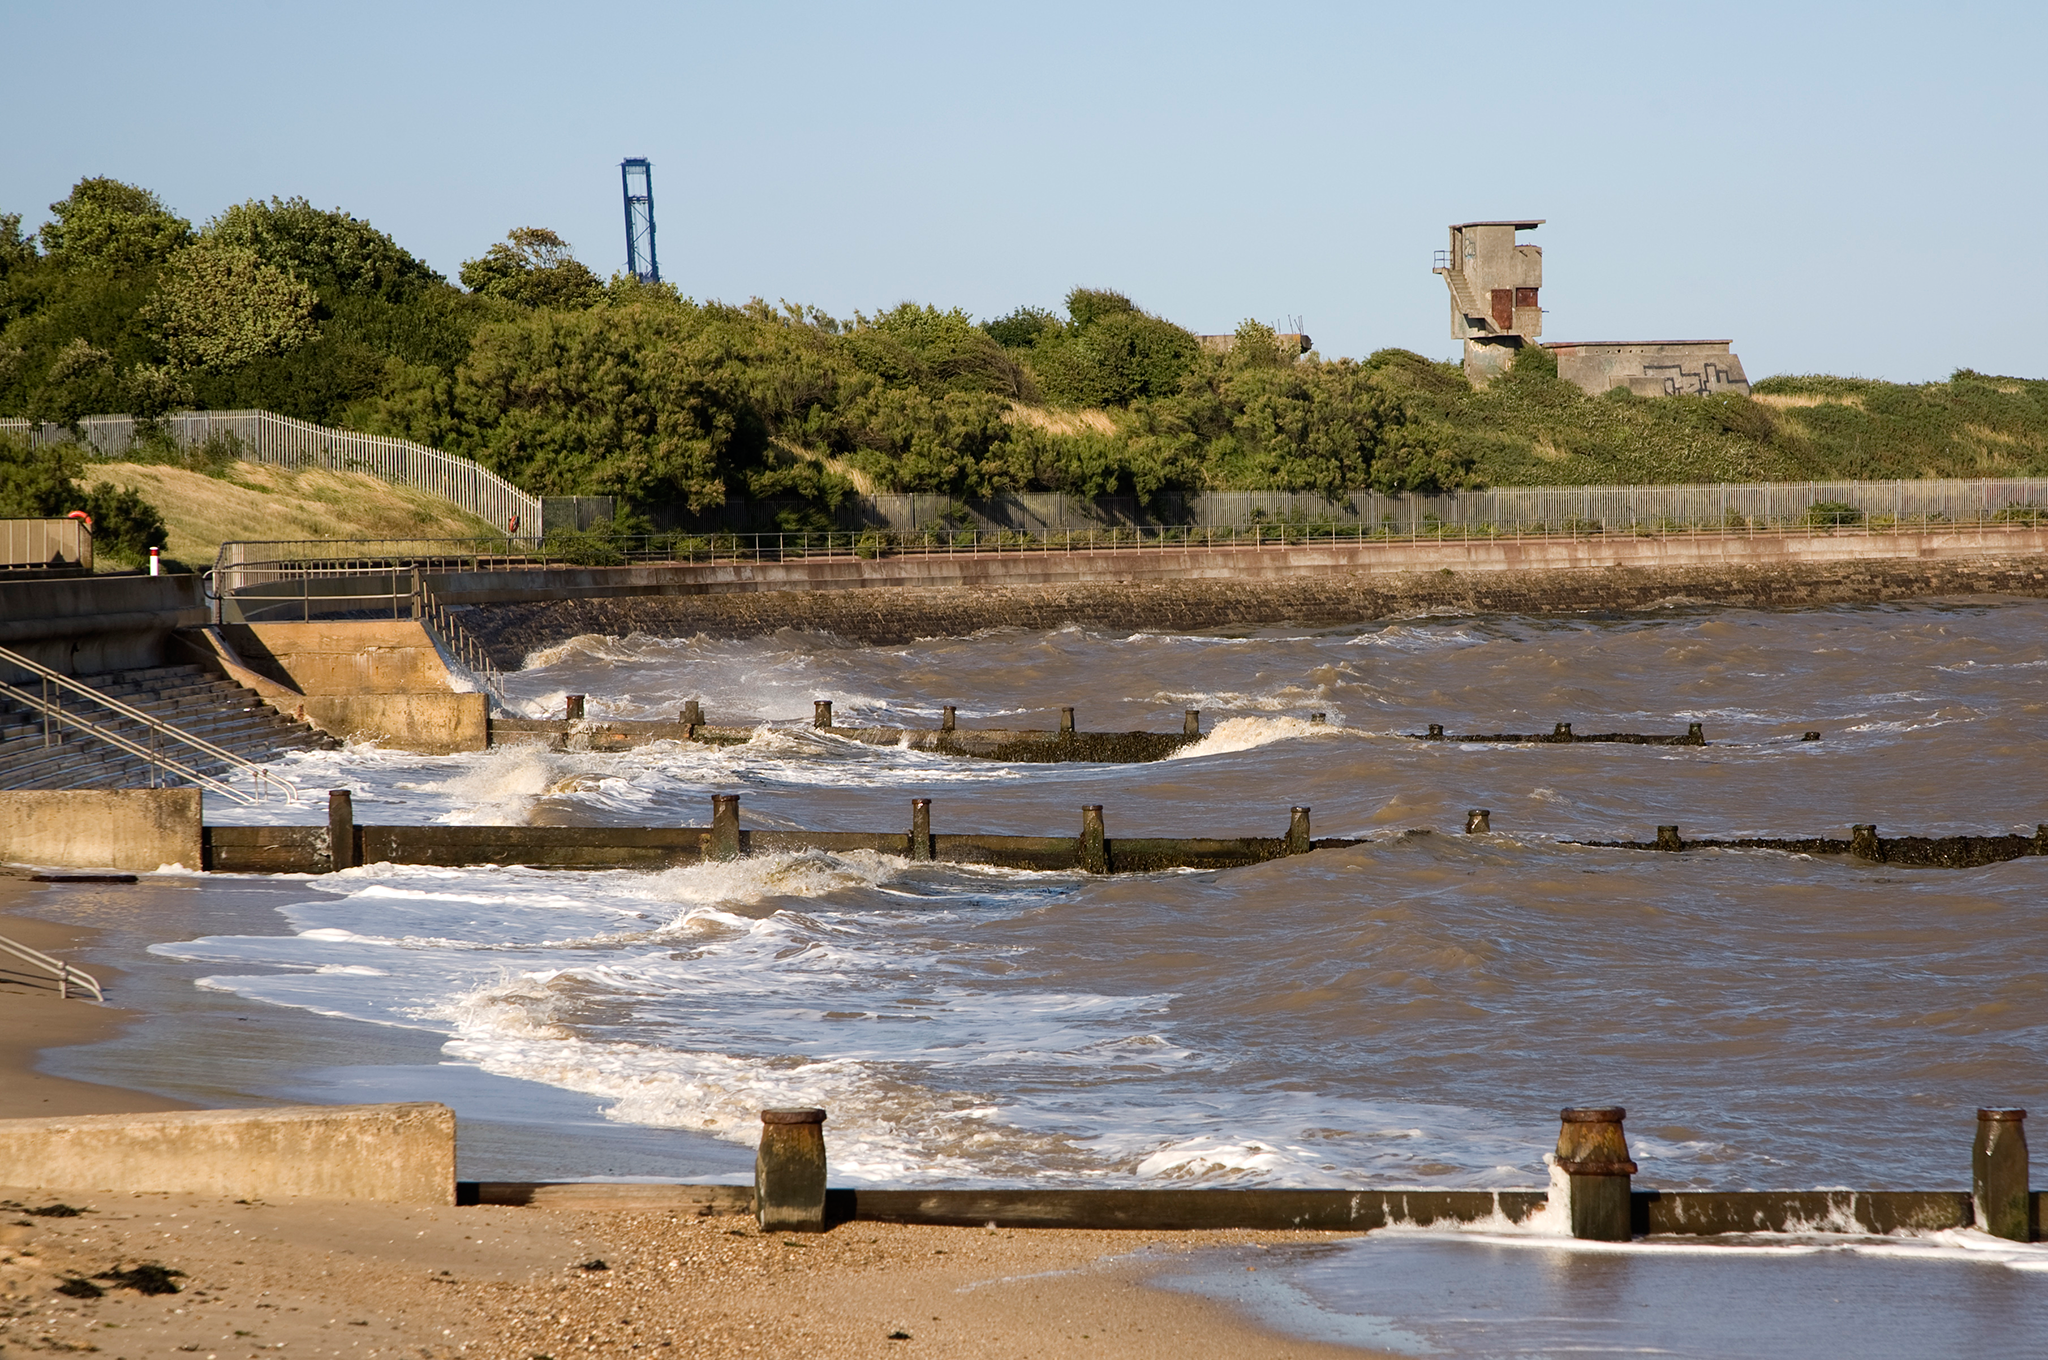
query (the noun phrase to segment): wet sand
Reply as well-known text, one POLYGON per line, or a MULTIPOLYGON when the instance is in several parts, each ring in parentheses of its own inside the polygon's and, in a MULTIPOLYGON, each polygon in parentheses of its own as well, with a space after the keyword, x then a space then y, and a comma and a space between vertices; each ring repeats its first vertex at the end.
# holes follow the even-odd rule
MULTIPOLYGON (((705 1355, 1179 1356, 1191 1349, 1255 1357, 1365 1354, 1264 1332, 1207 1300, 1144 1286, 1147 1276, 1206 1248, 1335 1240, 1333 1234, 1243 1233, 998 1232, 850 1224, 818 1237, 762 1236, 751 1219, 496 1208, 426 1209, 359 1203, 254 1204, 191 1196, 0 1188, 0 1350, 96 1351, 129 1360, 147 1356, 381 1355, 508 1357, 674 1353, 705 1355), (149 1295, 104 1276, 149 1264, 169 1268, 179 1292, 149 1295), (37 1214, 55 1203, 82 1210, 76 1217, 37 1214)), ((54 983, 27 969, 0 968, 0 1118, 191 1109, 189 1102, 36 1072, 43 1050, 106 1039, 145 1015, 56 995, 54 983)), ((0 934, 59 957, 76 958, 103 937, 91 929, 0 915, 0 934)), ((95 961, 89 970, 118 997, 120 972, 95 961)))
MULTIPOLYGON (((0 1119, 195 1108, 188 1103, 161 1096, 49 1075, 35 1069, 42 1050, 103 1040, 144 1019, 140 1014, 75 998, 60 1000, 55 979, 8 954, 0 954, 0 1077, 0 1119)), ((66 961, 76 960, 100 933, 87 928, 57 925, 21 915, 0 915, 0 935, 66 961)), ((119 974, 99 966, 87 970, 112 993, 119 974)))

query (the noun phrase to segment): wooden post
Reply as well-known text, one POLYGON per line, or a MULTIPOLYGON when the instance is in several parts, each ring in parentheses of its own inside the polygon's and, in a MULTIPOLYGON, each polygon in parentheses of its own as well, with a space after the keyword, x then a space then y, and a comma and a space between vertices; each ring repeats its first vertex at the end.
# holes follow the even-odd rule
POLYGON ((345 789, 331 790, 329 797, 329 842, 331 868, 336 871, 357 866, 351 791, 345 789))
POLYGON ((1428 725, 1427 738, 1433 740, 1445 740, 1444 726, 1440 723, 1432 723, 1428 725))
POLYGON ((1184 710, 1183 736, 1200 736, 1200 711, 1196 709, 1184 710))
POLYGON ((912 803, 912 823, 910 833, 909 858, 915 861, 928 861, 934 859, 930 818, 930 798, 913 798, 912 803))
POLYGON ((1575 1238, 1599 1241, 1626 1241, 1631 1239, 1631 1179, 1638 1167, 1629 1157, 1623 1126, 1626 1112, 1623 1107, 1569 1107, 1560 1111, 1561 1125, 1556 1151, 1557 1165, 1567 1173, 1571 1232, 1575 1238))
POLYGON ((1100 874, 1109 872, 1102 805, 1085 805, 1083 809, 1082 830, 1079 847, 1079 866, 1084 872, 1100 874))
POLYGON ((1324 725, 1326 722, 1326 712, 1312 712, 1309 722, 1313 725, 1324 725))
POLYGON ((1467 813, 1465 828, 1465 834, 1490 834, 1490 809, 1470 809, 1467 813))
POLYGON ((704 724, 704 720, 700 701, 692 698, 683 705, 680 717, 680 722, 693 729, 704 724))
POLYGON ((1071 734, 1075 732, 1074 707, 1061 707, 1061 716, 1059 730, 1061 734, 1071 734))
POLYGON ((1291 810, 1289 829, 1285 841, 1285 853, 1289 855, 1307 854, 1312 848, 1310 825, 1310 808, 1303 806, 1293 806, 1291 810))
POLYGON ((826 700, 815 700, 814 705, 814 728, 823 729, 829 729, 833 726, 832 707, 832 701, 826 700))
POLYGON ((1689 722, 1686 737, 1686 744, 1697 745, 1706 745, 1703 729, 1703 724, 1699 722, 1689 722))
POLYGON ((1818 731, 1806 731, 1799 740, 1803 741, 1817 741, 1821 740, 1821 733, 1818 731))
POLYGON ((568 720, 573 721, 582 720, 585 716, 585 702, 586 696, 581 694, 571 694, 565 696, 565 715, 568 720))
POLYGON ((942 710, 941 731, 946 732, 952 732, 956 730, 956 710, 954 705, 945 705, 942 710))
POLYGON ((827 1167, 823 1125, 828 1113, 821 1108, 762 1110, 762 1131, 756 1159, 756 1217, 762 1232, 824 1232, 827 1167))
POLYGON ((739 825, 739 795, 722 794, 713 796, 713 811, 711 837, 711 858, 722 861, 737 859, 741 853, 741 839, 739 825))
POLYGON ((1980 1109, 1972 1156, 1973 1199, 1976 1227, 1992 1236, 2023 1242, 2033 1240, 2038 1226, 2033 1221, 2028 1152, 2024 1134, 2025 1109, 1980 1109))
POLYGON ((1555 724, 1552 736, 1552 741, 1569 742, 1574 740, 1571 722, 1559 722, 1555 724))
POLYGON ((1680 828, 1676 825, 1659 825, 1656 829, 1656 848, 1661 851, 1681 851, 1685 848, 1679 834, 1680 828))
POLYGON ((1883 853, 1876 826, 1872 824, 1858 824, 1851 827, 1851 854, 1875 862, 1883 862, 1883 853))

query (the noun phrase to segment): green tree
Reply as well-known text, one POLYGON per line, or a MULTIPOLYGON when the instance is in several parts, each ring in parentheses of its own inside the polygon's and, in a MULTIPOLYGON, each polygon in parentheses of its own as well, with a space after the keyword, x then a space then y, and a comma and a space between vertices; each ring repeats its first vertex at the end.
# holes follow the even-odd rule
POLYGON ((1166 396, 1176 391, 1200 358, 1199 344, 1189 331, 1137 309, 1126 296, 1112 291, 1076 288, 1067 297, 1070 324, 1057 330, 1042 329, 1029 352, 1028 363, 1047 399, 1077 406, 1125 406, 1138 399, 1166 396))
POLYGON ((463 286, 473 292, 532 307, 574 309, 591 307, 604 298, 604 286, 594 273, 575 259, 570 245, 553 231, 544 228, 524 227, 509 231, 506 241, 492 245, 480 258, 464 262, 459 273, 463 286))
POLYGON ((389 235, 339 209, 315 210, 305 198, 280 199, 273 197, 268 203, 254 199, 230 207, 208 225, 205 235, 221 244, 251 250, 264 262, 311 285, 331 302, 338 297, 372 296, 398 302, 445 282, 440 275, 397 245, 389 235))
POLYGON ((132 272, 161 264, 193 238, 189 221, 172 214, 152 192, 108 178, 81 179, 66 199, 49 206, 54 218, 39 231, 44 251, 72 268, 89 267, 112 273, 132 272))
POLYGON ((179 252, 160 276, 158 292, 145 314, 159 326, 168 360, 178 369, 230 370, 267 356, 287 353, 313 338, 317 329, 313 316, 316 298, 312 288, 285 270, 265 261, 251 248, 208 237, 179 252))

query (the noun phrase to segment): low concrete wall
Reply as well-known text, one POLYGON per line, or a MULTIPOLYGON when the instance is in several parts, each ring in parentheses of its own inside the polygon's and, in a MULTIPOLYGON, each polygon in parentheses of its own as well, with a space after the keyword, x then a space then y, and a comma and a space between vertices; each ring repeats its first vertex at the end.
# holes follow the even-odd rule
MULTIPOLYGON (((0 582, 0 644, 66 674, 90 674, 164 664, 166 642, 173 629, 203 625, 209 619, 198 576, 154 576, 83 577, 0 582)), ((26 678, 18 671, 0 665, 0 681, 26 678)))
POLYGON ((199 789, 178 788, 150 790, 32 790, 0 791, 0 861, 66 868, 112 868, 147 872, 172 863, 197 872, 202 866, 203 795, 199 789))
POLYGON ((350 620, 224 625, 219 630, 243 665, 261 675, 306 694, 368 695, 450 691, 448 671, 422 623, 409 620, 350 620))
POLYGON ((168 1192, 273 1199, 302 1198, 367 1200, 426 1205, 453 1205, 455 1197, 455 1119, 453 1111, 437 1102, 327 1107, 299 1106, 259 1110, 215 1110, 0 1121, 0 1185, 120 1193, 168 1192))
POLYGON ((1732 353, 1728 339, 1654 342, 1565 342, 1546 346, 1556 357, 1559 377, 1595 396, 1619 387, 1643 397, 1728 392, 1749 396, 1750 388, 1739 358, 1732 353))
POLYGON ((279 711, 309 722, 328 734, 345 739, 374 741, 402 750, 426 754, 443 754, 485 750, 489 744, 488 696, 480 693, 440 693, 311 695, 267 700, 279 711))

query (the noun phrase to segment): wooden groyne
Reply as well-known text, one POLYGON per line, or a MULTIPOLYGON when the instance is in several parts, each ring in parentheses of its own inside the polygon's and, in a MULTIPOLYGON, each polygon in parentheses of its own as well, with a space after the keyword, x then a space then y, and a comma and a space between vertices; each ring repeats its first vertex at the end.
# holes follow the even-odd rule
POLYGON ((1563 842, 1590 847, 1678 853, 1704 849, 1758 849, 1810 855, 1846 855, 1876 863, 1912 867, 1972 868, 2048 853, 2048 824, 2040 824, 2033 835, 1881 837, 1875 824, 1853 825, 1848 838, 1804 837, 1683 838, 1677 825, 1659 826, 1652 841, 1563 842))
MULTIPOLYGON (((1062 707, 1056 728, 965 728, 957 726, 954 706, 945 706, 939 728, 837 725, 833 720, 832 701, 817 700, 811 729, 867 745, 894 746, 952 756, 983 758, 1011 763, 1138 763, 1162 759, 1201 739, 1200 710, 1185 710, 1181 733, 1077 731, 1074 707, 1062 707)), ((583 695, 568 695, 564 718, 491 717, 489 724, 490 745, 542 744, 555 751, 620 752, 664 740, 733 747, 757 737, 760 727, 706 723, 700 700, 688 701, 674 720, 589 719, 583 695)))
POLYGON ((822 1231, 853 1221, 946 1226, 1151 1230, 1227 1229, 1367 1231, 1396 1226, 1471 1225, 1527 1226, 1547 1211, 1561 1209, 1555 1225, 1586 1241, 1627 1241, 1645 1235, 1710 1236, 1761 1233, 1910 1234, 1973 1228, 2006 1240, 2026 1242, 2039 1237, 2045 1195, 2031 1191, 2023 1109, 1979 1108, 1971 1157, 1972 1186, 1967 1190, 1636 1190, 1621 1106, 1563 1108, 1551 1188, 1480 1190, 1368 1187, 1333 1189, 1081 1189, 1057 1188, 907 1189, 829 1188, 822 1108, 765 1110, 754 1186, 565 1182, 467 1182, 457 1185, 457 1204, 756 1215, 765 1231, 822 1231))
MULTIPOLYGON (((1671 735, 1628 733, 1599 733, 1575 734, 1571 722, 1557 722, 1550 733, 1523 734, 1509 733, 1447 735, 1442 724, 1429 723, 1426 732, 1404 734, 1416 740, 1479 744, 1531 743, 1545 744, 1602 743, 1659 746, 1707 746, 1702 723, 1691 721, 1685 734, 1671 735)), ((1812 733, 1803 739, 1818 740, 1818 733, 1812 733)))
POLYGON ((1293 807, 1285 834, 1271 837, 1109 838, 1100 804, 1082 807, 1079 835, 1047 837, 931 832, 930 799, 912 799, 908 826, 902 831, 796 831, 740 828, 738 795, 714 795, 710 826, 639 828, 356 824, 348 791, 330 793, 328 823, 317 826, 203 826, 202 863, 208 871, 247 873, 324 873, 368 863, 457 867, 494 864, 581 870, 655 870, 773 853, 866 851, 924 861, 1055 872, 1122 873, 1238 868, 1321 849, 1364 844, 1359 839, 1311 839, 1308 807, 1293 807))

